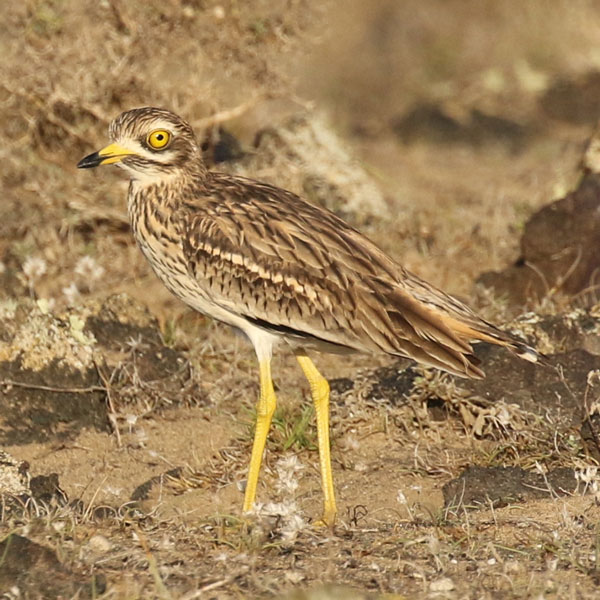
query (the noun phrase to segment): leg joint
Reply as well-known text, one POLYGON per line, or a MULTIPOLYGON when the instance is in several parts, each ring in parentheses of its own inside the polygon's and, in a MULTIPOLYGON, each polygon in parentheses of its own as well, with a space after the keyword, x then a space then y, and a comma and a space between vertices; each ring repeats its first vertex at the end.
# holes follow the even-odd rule
POLYGON ((276 407, 276 402, 271 402, 260 400, 257 406, 257 417, 262 418, 267 418, 271 419, 275 411, 276 407))
POLYGON ((320 401, 324 400, 329 397, 330 390, 330 386, 328 382, 325 378, 321 377, 310 382, 311 391, 315 401, 320 401))

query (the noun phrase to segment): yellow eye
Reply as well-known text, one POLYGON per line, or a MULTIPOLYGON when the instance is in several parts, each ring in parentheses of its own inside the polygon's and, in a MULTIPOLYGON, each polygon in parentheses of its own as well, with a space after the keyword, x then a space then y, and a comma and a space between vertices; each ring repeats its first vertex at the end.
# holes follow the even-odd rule
POLYGON ((148 135, 146 140, 148 145, 152 148, 158 150, 164 149, 169 143, 171 137, 169 132, 165 130, 160 129, 152 132, 148 135))

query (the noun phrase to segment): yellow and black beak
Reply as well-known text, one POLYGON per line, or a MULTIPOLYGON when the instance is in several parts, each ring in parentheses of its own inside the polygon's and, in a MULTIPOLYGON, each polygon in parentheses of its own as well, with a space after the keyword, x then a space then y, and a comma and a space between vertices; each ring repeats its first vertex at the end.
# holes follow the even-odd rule
POLYGON ((80 168, 94 168, 101 165, 112 164, 119 162, 128 155, 132 155, 136 153, 123 147, 116 143, 112 143, 104 148, 85 157, 78 162, 77 167, 80 168))

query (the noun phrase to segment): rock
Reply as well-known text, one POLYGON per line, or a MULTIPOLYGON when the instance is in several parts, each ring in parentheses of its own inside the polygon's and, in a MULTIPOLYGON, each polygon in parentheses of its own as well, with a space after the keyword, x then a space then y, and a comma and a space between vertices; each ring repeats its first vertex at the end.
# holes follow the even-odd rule
MULTIPOLYGON (((486 435, 495 422, 505 422, 515 427, 527 427, 527 423, 521 423, 519 413, 511 414, 512 406, 531 415, 551 416, 555 425, 565 428, 581 426, 583 415, 581 409, 583 398, 588 387, 588 375, 591 371, 600 370, 600 356, 578 349, 552 355, 549 359, 554 368, 542 366, 522 360, 501 347, 481 345, 475 348, 486 374, 486 378, 482 380, 461 379, 417 366, 407 367, 402 361, 380 369, 362 371, 357 377, 353 387, 343 385, 339 393, 336 379, 332 381, 331 389, 336 397, 350 395, 367 401, 396 406, 406 405, 415 397, 427 400, 430 417, 434 420, 442 420, 457 410, 464 410, 463 404, 472 408, 472 420, 465 424, 471 427, 476 435, 486 435)), ((466 412, 461 412, 461 418, 467 418, 466 412)))
POLYGON ((58 474, 52 472, 49 476, 41 475, 32 478, 30 484, 30 496, 47 506, 57 505, 62 506, 66 504, 68 500, 66 493, 60 488, 58 474))
POLYGON ((371 370, 362 370, 354 380, 331 381, 334 401, 362 399, 399 407, 412 402, 425 403, 432 421, 458 417, 472 434, 482 437, 502 435, 505 430, 517 435, 526 435, 531 428, 546 425, 549 433, 578 430, 591 455, 600 456, 600 439, 597 414, 585 415, 586 398, 597 398, 600 378, 594 375, 600 368, 600 306, 548 317, 532 316, 514 322, 511 331, 535 345, 548 355, 549 367, 522 360, 501 347, 484 344, 475 345, 475 353, 486 373, 484 380, 463 379, 415 366, 406 367, 406 362, 400 361, 387 367, 371 370))
POLYGON ((536 340, 537 348, 542 352, 548 354, 566 353, 577 350, 584 350, 593 355, 600 355, 600 303, 587 308, 577 308, 561 314, 539 316, 532 313, 528 313, 518 318, 515 322, 515 329, 522 333, 525 337, 536 340))
POLYGON ((151 314, 146 306, 136 301, 126 294, 116 294, 104 299, 101 303, 91 302, 86 305, 90 309, 86 311, 86 325, 101 345, 112 350, 120 348, 129 341, 138 338, 147 343, 157 344, 162 342, 157 319, 151 314))
POLYGON ((0 496, 16 496, 25 495, 30 493, 30 485, 29 464, 25 461, 19 461, 6 452, 0 450, 0 496))
POLYGON ((47 506, 50 510, 57 506, 63 506, 68 502, 65 492, 60 488, 57 474, 53 473, 48 476, 42 475, 31 477, 29 471, 30 466, 28 462, 15 459, 6 452, 0 450, 0 496, 4 516, 27 513, 27 506, 30 500, 34 500, 37 514, 44 514, 47 506))
POLYGON ((96 534, 91 536, 87 543, 87 548, 91 553, 99 555, 106 554, 112 549, 112 544, 104 535, 96 534))
POLYGON ((570 468, 558 468, 545 473, 530 472, 518 467, 492 467, 470 466, 463 471, 459 477, 448 482, 443 486, 444 504, 446 508, 467 507, 473 507, 480 504, 482 508, 493 506, 497 508, 516 502, 520 502, 530 499, 550 498, 558 496, 573 494, 577 487, 577 481, 574 470, 570 468))
POLYGON ((78 575, 65 568, 59 560, 55 552, 25 537, 13 533, 9 535, 0 542, 0 555, 2 559, 0 563, 0 589, 4 594, 13 589, 18 590, 18 597, 27 598, 49 599, 64 598, 91 598, 103 593, 107 586, 103 575, 78 575))
POLYGON ((333 394, 341 396, 348 392, 355 396, 359 396, 361 400, 365 400, 375 403, 383 403, 396 405, 401 404, 406 404, 408 396, 412 389, 415 378, 419 377, 420 373, 409 365, 415 364, 408 360, 399 360, 388 366, 380 367, 374 370, 361 370, 351 379, 345 378, 335 379, 330 382, 330 388, 333 394))
POLYGON ((239 141, 236 137, 223 127, 209 130, 201 143, 202 154, 206 164, 212 169, 217 164, 241 159, 245 154, 239 141))
POLYGON ((539 101, 540 107, 546 115, 554 119, 578 125, 585 124, 591 124, 600 118, 600 104, 598 100, 600 93, 600 71, 592 70, 576 78, 568 79, 560 79, 548 88, 539 101))
MULTIPOLYGON (((407 368, 402 362, 378 369, 362 371, 354 381, 344 379, 332 382, 334 402, 353 397, 398 406, 412 402, 416 411, 424 404, 428 411, 421 416, 433 420, 459 418, 472 435, 495 439, 504 437, 531 440, 533 430, 538 441, 546 438, 550 448, 556 435, 567 436, 578 430, 581 442, 589 455, 598 460, 600 456, 600 415, 592 399, 597 398, 600 385, 600 305, 587 309, 576 309, 564 314, 547 317, 528 315, 512 323, 511 330, 546 352, 553 368, 528 362, 497 346, 480 344, 475 347, 475 352, 486 372, 484 380, 467 380, 412 366, 407 368)), ((443 489, 446 507, 483 505, 503 506, 511 502, 569 494, 577 490, 576 472, 571 468, 555 468, 544 474, 515 467, 491 467, 469 466, 459 477, 447 483, 443 489)))
POLYGON ((0 306, 0 363, 18 363, 23 368, 37 373, 53 364, 58 369, 83 371, 93 367, 93 347, 95 343, 94 337, 85 332, 83 314, 78 311, 72 311, 63 318, 55 318, 44 301, 35 302, 27 299, 18 302, 11 299, 3 302, 0 306))
POLYGON ((385 218, 389 216, 389 209, 380 191, 360 163, 350 155, 345 144, 339 139, 323 115, 303 114, 291 118, 280 126, 267 129, 258 133, 255 142, 255 151, 233 165, 232 169, 238 174, 269 182, 299 194, 314 203, 322 205, 355 224, 366 225, 374 218, 385 218))
POLYGON ((163 487, 170 482, 184 479, 184 468, 180 467, 176 467, 152 478, 138 486, 133 492, 131 496, 131 502, 137 502, 149 499, 154 492, 162 493, 163 487))
POLYGON ((50 435, 65 439, 75 434, 83 425, 101 429, 108 428, 104 403, 104 394, 94 362, 95 337, 85 327, 85 314, 77 309, 62 316, 52 315, 46 307, 29 300, 11 301, 0 309, 0 406, 0 439, 2 443, 17 444, 46 440, 50 435))
POLYGON ((557 294, 569 297, 579 295, 583 301, 597 298, 600 281, 600 255, 597 250, 600 246, 600 175, 588 172, 582 179, 578 187, 564 198, 545 206, 531 217, 526 224, 521 241, 521 255, 513 265, 499 272, 486 272, 478 278, 478 283, 494 289, 495 293, 517 307, 539 303, 545 296, 557 294))
POLYGON ((0 442, 18 444, 51 439, 73 439, 83 427, 106 431, 111 430, 118 415, 107 415, 106 388, 110 376, 111 396, 115 406, 134 405, 138 401, 140 386, 144 386, 144 399, 156 406, 171 406, 184 402, 198 404, 207 400, 192 377, 186 357, 178 351, 163 344, 158 324, 145 307, 123 294, 107 298, 102 302, 90 301, 54 315, 44 306, 29 300, 11 301, 0 308, 0 442))
MULTIPOLYGON (((501 347, 482 344, 475 346, 475 352, 487 374, 484 380, 463 379, 399 362, 383 368, 361 371, 354 381, 344 379, 331 382, 333 402, 354 401, 358 398, 399 407, 413 401, 413 410, 427 409, 421 415, 423 422, 459 419, 470 434, 482 438, 531 440, 534 431, 538 442, 549 447, 548 461, 555 455, 550 448, 555 444, 555 436, 566 438, 577 432, 585 453, 596 461, 600 460, 600 413, 596 401, 600 391, 600 305, 588 309, 577 309, 564 314, 545 317, 530 315, 514 322, 511 331, 532 343, 545 352, 552 367, 543 366, 522 360, 501 347)), ((472 467, 457 480, 450 482, 444 490, 447 507, 462 501, 465 505, 493 503, 498 506, 514 501, 548 496, 550 488, 559 494, 576 490, 575 472, 571 469, 557 469, 542 475, 518 469, 472 467), (541 495, 531 488, 541 488, 541 495)))
POLYGON ((558 370, 534 364, 523 360, 498 347, 482 346, 477 349, 477 355, 483 362, 486 373, 485 380, 455 380, 455 386, 473 399, 481 399, 485 405, 503 402, 508 405, 515 405, 522 410, 538 416, 551 416, 554 424, 565 429, 581 425, 582 416, 581 407, 587 384, 587 376, 590 371, 600 369, 600 357, 579 349, 552 355, 550 361, 554 367, 562 367, 562 375, 558 370))
POLYGON ((460 119, 446 111, 442 105, 432 104, 419 104, 408 110, 406 114, 395 119, 392 123, 392 129, 404 143, 412 143, 418 140, 424 140, 435 143, 452 144, 466 144, 476 146, 487 144, 504 145, 512 152, 517 152, 521 150, 535 132, 532 126, 525 125, 505 117, 487 113, 475 108, 464 109, 464 117, 460 119))
POLYGON ((429 590, 431 593, 440 594, 450 592, 455 589, 455 585, 451 578, 447 577, 442 577, 432 581, 429 586, 429 590))

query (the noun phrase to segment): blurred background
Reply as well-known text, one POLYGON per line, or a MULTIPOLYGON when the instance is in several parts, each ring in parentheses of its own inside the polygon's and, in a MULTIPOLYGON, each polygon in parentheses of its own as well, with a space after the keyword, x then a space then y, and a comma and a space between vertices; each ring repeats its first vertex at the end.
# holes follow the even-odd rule
MULTIPOLYGON (((77 160, 105 143, 108 122, 123 110, 142 105, 159 105, 178 112, 195 126, 212 167, 271 181, 324 203, 358 226, 406 266, 453 293, 469 298, 483 310, 501 311, 506 292, 493 294, 472 286, 482 272, 503 269, 520 260, 519 240, 528 219, 540 208, 577 186, 582 153, 600 114, 600 5, 595 1, 433 0, 325 0, 173 0, 129 1, 30 0, 4 4, 0 35, 0 119, 3 195, 0 210, 0 274, 4 296, 31 295, 64 306, 84 296, 123 291, 151 300, 156 314, 186 311, 157 283, 133 243, 126 221, 125 183, 117 169, 78 173, 77 160)), ((517 312, 532 302, 521 294, 513 307, 517 312)))

